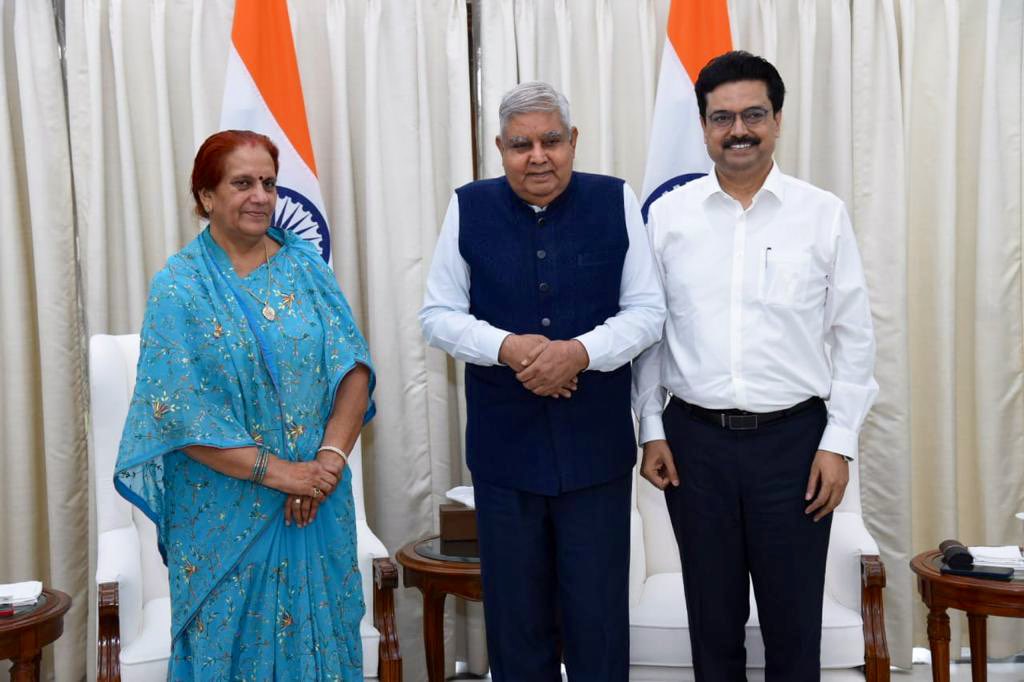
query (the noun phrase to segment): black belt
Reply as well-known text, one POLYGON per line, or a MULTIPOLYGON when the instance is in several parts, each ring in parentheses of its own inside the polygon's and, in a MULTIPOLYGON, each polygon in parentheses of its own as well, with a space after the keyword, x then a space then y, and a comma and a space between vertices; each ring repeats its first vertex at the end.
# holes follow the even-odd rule
POLYGON ((693 416, 701 420, 724 429, 733 430, 754 430, 773 422, 792 416, 824 403, 820 397, 813 397, 786 409, 763 413, 755 413, 737 409, 712 410, 688 403, 677 397, 673 396, 671 402, 685 410, 693 416))

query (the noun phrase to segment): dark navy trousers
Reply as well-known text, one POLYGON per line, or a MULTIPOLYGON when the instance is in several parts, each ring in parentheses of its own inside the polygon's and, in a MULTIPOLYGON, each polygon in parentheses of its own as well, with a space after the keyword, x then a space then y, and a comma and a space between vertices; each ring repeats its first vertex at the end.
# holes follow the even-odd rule
POLYGON ((666 436, 675 460, 681 485, 666 489, 666 501, 680 551, 696 680, 704 682, 730 682, 746 680, 745 624, 749 615, 749 583, 753 584, 766 657, 765 682, 802 682, 820 680, 820 642, 825 567, 832 514, 815 523, 803 512, 808 503, 804 499, 811 466, 827 420, 823 403, 755 430, 731 431, 698 419, 673 400, 663 414, 666 436))
POLYGON ((492 677, 497 682, 560 682, 560 663, 563 656, 570 682, 624 682, 629 678, 628 587, 631 478, 630 474, 607 483, 550 497, 496 486, 474 478, 488 651, 492 677))

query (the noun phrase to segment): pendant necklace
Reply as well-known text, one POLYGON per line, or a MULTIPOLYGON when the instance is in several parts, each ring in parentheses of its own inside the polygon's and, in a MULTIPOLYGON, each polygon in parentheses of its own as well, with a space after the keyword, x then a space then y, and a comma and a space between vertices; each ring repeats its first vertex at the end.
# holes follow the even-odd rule
POLYGON ((276 318, 276 310, 270 305, 271 287, 272 280, 271 277, 271 265, 269 259, 269 253, 265 239, 263 243, 265 255, 265 260, 267 268, 267 280, 266 295, 262 312, 263 316, 269 321, 273 322, 276 318))
POLYGON ((263 243, 265 255, 265 262, 267 269, 267 285, 264 299, 260 299, 252 290, 247 287, 241 287, 259 302, 265 303, 261 311, 265 319, 272 322, 276 320, 277 312, 275 308, 270 305, 272 277, 272 267, 269 258, 269 253, 265 240, 263 243))

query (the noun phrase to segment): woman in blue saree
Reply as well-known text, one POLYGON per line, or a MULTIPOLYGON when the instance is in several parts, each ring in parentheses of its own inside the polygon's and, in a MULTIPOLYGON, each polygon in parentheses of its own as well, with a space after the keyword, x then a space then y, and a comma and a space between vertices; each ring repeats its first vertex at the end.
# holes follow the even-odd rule
POLYGON ((356 552, 355 519, 347 457, 363 424, 372 417, 372 372, 366 343, 332 274, 313 246, 291 233, 270 228, 276 201, 277 149, 267 137, 246 131, 225 131, 211 136, 198 151, 191 179, 197 214, 210 220, 207 229, 168 262, 152 281, 142 333, 137 379, 115 470, 115 489, 154 520, 169 575, 172 615, 172 647, 168 680, 362 680, 362 661, 359 625, 364 609, 356 552))

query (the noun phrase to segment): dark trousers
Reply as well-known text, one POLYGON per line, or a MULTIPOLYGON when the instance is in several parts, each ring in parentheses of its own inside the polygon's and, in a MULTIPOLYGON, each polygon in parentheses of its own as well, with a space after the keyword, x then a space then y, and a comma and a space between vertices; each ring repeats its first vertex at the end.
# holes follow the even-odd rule
POLYGON ((474 479, 474 494, 477 514, 487 640, 492 679, 498 682, 536 682, 561 681, 560 664, 563 654, 569 679, 582 682, 625 682, 628 678, 628 587, 631 475, 607 483, 550 497, 499 487, 474 479))
POLYGON ((820 679, 820 642, 825 567, 832 514, 815 523, 803 512, 808 503, 804 499, 810 468, 827 420, 823 404, 751 431, 730 431, 698 419, 673 400, 663 414, 666 435, 680 478, 680 487, 666 490, 666 501, 680 550, 696 680, 710 682, 745 681, 745 624, 749 615, 749 584, 752 580, 766 652, 766 682, 800 682, 820 679))

